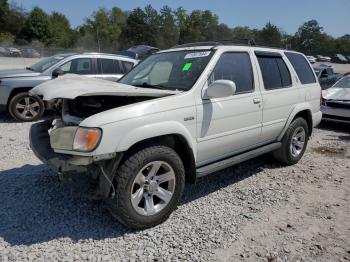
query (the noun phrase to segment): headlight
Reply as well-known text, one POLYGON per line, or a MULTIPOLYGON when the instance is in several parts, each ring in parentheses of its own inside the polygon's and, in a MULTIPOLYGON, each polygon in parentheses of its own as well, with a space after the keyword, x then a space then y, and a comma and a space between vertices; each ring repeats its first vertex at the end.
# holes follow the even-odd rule
POLYGON ((75 135, 73 145, 73 150, 89 152, 94 150, 100 141, 102 133, 101 129, 97 128, 91 128, 79 127, 76 132, 75 135))

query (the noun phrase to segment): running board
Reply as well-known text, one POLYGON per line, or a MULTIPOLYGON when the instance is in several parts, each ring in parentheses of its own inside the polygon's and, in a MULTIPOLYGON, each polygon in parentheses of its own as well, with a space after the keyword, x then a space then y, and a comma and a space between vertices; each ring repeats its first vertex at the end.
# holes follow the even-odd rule
POLYGON ((196 172, 197 178, 200 177, 208 175, 214 172, 219 171, 226 168, 242 162, 256 157, 261 155, 275 150, 281 147, 283 143, 279 142, 274 143, 266 145, 255 149, 223 160, 198 168, 197 168, 196 172))

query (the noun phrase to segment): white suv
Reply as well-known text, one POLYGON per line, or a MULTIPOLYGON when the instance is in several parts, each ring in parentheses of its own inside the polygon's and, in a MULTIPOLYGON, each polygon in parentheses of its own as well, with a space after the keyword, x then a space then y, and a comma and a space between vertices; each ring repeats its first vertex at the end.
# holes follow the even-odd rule
POLYGON ((134 68, 117 83, 67 75, 34 88, 31 93, 57 105, 59 117, 51 121, 37 123, 32 126, 30 137, 32 149, 41 160, 49 165, 63 177, 67 176, 72 172, 88 172, 98 183, 96 194, 107 201, 111 214, 127 227, 140 229, 154 226, 165 220, 176 207, 183 192, 185 181, 193 183, 197 178, 265 153, 272 152, 275 158, 288 165, 296 164, 304 154, 312 129, 321 121, 320 100, 321 87, 305 55, 296 52, 251 46, 226 45, 215 42, 183 45, 153 54, 134 68))

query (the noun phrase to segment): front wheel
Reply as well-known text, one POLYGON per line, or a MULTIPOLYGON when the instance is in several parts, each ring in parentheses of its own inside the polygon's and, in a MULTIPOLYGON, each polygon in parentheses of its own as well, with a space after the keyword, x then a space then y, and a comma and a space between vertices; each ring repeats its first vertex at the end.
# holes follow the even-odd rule
POLYGON ((116 186, 116 198, 107 200, 108 207, 112 215, 119 221, 126 226, 133 229, 142 229, 155 226, 165 221, 176 207, 181 197, 184 188, 185 178, 185 174, 183 164, 177 153, 172 149, 166 146, 151 146, 135 153, 125 160, 118 170, 115 182, 116 186))
POLYGON ((19 121, 27 122, 39 120, 38 119, 43 115, 44 111, 44 103, 39 97, 31 96, 27 92, 23 92, 16 95, 12 98, 9 104, 9 112, 13 118, 19 121))
POLYGON ((290 125, 287 130, 282 140, 282 146, 277 150, 273 152, 273 156, 279 161, 284 163, 288 165, 292 165, 297 163, 302 157, 306 149, 309 137, 309 132, 307 123, 304 118, 295 118, 290 125))

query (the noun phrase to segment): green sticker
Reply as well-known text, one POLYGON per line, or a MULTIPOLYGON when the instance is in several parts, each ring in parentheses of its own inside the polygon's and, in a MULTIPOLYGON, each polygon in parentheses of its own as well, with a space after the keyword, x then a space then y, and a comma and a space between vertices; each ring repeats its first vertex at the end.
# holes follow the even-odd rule
POLYGON ((192 64, 193 63, 187 63, 183 66, 182 70, 183 72, 187 71, 191 68, 192 64))

